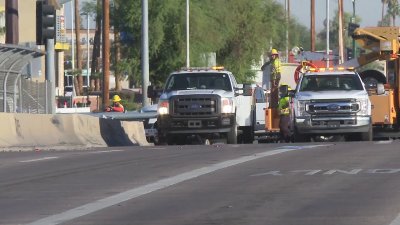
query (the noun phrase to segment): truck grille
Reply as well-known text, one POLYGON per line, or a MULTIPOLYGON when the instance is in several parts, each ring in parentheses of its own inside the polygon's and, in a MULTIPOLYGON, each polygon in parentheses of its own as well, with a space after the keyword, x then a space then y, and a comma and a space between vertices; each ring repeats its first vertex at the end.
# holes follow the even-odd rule
POLYGON ((334 100, 331 100, 327 101, 316 101, 312 102, 308 105, 308 109, 307 112, 311 114, 342 114, 352 114, 357 113, 360 109, 360 105, 354 100, 349 100, 345 101, 341 100, 333 101, 334 100))
POLYGON ((173 112, 171 113, 175 116, 212 116, 218 114, 218 97, 213 95, 209 96, 197 96, 177 96, 172 98, 173 112))

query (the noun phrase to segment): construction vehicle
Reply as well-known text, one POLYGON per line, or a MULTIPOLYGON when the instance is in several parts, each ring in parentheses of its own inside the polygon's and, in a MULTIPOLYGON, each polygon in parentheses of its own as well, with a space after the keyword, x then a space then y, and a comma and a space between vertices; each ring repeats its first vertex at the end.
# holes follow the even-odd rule
POLYGON ((381 71, 377 69, 360 70, 359 74, 367 87, 372 105, 372 120, 374 131, 374 138, 396 138, 400 137, 400 121, 398 116, 400 113, 400 72, 399 45, 400 27, 367 27, 356 29, 352 36, 356 42, 365 52, 355 59, 345 62, 344 65, 349 66, 353 66, 356 68, 360 68, 376 60, 381 61, 385 63, 385 70, 381 71))

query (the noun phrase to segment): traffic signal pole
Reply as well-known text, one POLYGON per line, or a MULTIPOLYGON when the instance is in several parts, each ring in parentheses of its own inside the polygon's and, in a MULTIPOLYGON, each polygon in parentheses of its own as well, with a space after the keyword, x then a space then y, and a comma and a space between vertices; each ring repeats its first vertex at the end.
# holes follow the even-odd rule
POLYGON ((46 52, 45 63, 46 67, 45 74, 46 80, 49 81, 50 88, 45 89, 50 91, 51 92, 47 94, 46 99, 47 113, 54 114, 55 114, 55 110, 56 106, 54 96, 55 98, 55 81, 56 83, 55 76, 55 49, 54 45, 55 45, 54 39, 47 39, 46 44, 46 52), (49 100, 50 98, 50 102, 48 102, 49 100))
POLYGON ((55 97, 55 48, 56 20, 56 12, 54 6, 48 4, 48 1, 36 1, 36 41, 37 45, 45 45, 46 49, 45 64, 45 78, 50 86, 46 88, 46 108, 46 113, 54 114, 56 106, 55 97), (48 90, 50 93, 47 92, 48 90))

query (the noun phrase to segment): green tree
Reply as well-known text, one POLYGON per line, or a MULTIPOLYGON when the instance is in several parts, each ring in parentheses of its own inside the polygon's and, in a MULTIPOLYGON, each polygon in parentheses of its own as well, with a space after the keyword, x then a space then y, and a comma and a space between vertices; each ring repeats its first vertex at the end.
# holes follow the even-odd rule
POLYGON ((388 6, 387 10, 387 14, 390 16, 391 20, 390 24, 393 26, 395 26, 395 22, 396 16, 400 15, 400 7, 398 1, 399 0, 388 0, 387 2, 388 6))
MULTIPOLYGON (((204 55, 210 53, 216 53, 217 65, 222 65, 234 73, 239 82, 250 81, 254 75, 253 66, 259 62, 262 55, 266 53, 271 48, 283 49, 286 44, 285 37, 285 15, 283 7, 274 0, 190 0, 190 66, 205 66, 204 55)), ((149 45, 150 81, 156 85, 162 85, 169 73, 186 65, 186 0, 169 0, 167 1, 149 1, 149 45)), ((128 73, 130 80, 134 83, 140 84, 141 70, 140 64, 141 60, 141 0, 125 0, 114 17, 115 20, 123 21, 119 30, 130 39, 121 42, 121 65, 116 67, 128 73)), ((289 24, 290 28, 290 46, 299 45, 303 46, 309 36, 305 27, 291 20, 289 24)))

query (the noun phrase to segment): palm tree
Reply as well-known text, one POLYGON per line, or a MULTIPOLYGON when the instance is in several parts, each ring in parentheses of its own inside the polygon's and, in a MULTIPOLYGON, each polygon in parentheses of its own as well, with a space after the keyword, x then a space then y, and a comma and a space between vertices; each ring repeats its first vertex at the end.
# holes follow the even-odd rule
POLYGON ((74 81, 76 85, 75 87, 77 87, 76 91, 77 95, 82 95, 83 91, 83 79, 81 71, 82 71, 82 58, 81 54, 82 50, 81 51, 80 32, 81 28, 80 17, 79 0, 75 0, 74 10, 75 16, 75 21, 76 49, 76 55, 77 69, 76 67, 77 72, 76 81, 74 81))
POLYGON ((387 0, 388 9, 388 13, 391 17, 391 23, 389 23, 393 26, 395 26, 395 22, 396 16, 400 15, 399 5, 398 0, 387 0))
POLYGON ((385 6, 388 2, 388 0, 381 0, 382 4, 382 9, 381 13, 382 19, 381 18, 382 22, 384 20, 385 12, 385 6))
POLYGON ((113 23, 114 29, 113 27, 114 33, 114 46, 115 50, 114 61, 114 67, 115 85, 115 89, 116 91, 120 91, 122 90, 122 86, 121 82, 123 77, 122 72, 118 66, 117 66, 120 61, 121 61, 121 57, 120 28, 120 21, 118 21, 118 12, 120 4, 119 1, 114 1, 114 8, 113 6, 114 14, 113 23))
POLYGON ((100 56, 101 42, 102 24, 101 26, 102 20, 102 13, 101 15, 100 11, 102 8, 102 2, 101 0, 97 0, 96 21, 96 29, 94 38, 93 49, 92 58, 92 62, 91 75, 92 73, 91 82, 91 90, 100 91, 101 89, 101 82, 100 75, 101 77, 100 68, 100 56))

